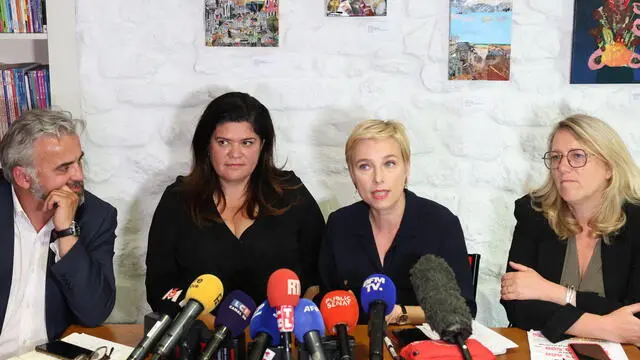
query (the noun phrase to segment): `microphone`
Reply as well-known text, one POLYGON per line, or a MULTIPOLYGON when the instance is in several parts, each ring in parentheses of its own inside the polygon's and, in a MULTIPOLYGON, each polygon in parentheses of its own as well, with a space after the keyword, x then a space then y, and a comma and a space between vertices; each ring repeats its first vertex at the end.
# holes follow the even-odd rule
POLYGON ((212 338, 203 351, 199 359, 202 360, 209 360, 215 353, 224 339, 229 333, 233 339, 241 334, 250 322, 250 318, 256 306, 254 301, 245 293, 239 290, 234 290, 222 301, 215 320, 215 324, 216 330, 212 338))
POLYGON ((294 329, 295 336, 299 342, 303 343, 311 356, 310 358, 314 360, 327 360, 321 343, 321 338, 325 332, 325 328, 319 308, 311 300, 305 299, 300 299, 298 304, 294 310, 294 316, 296 320, 296 325, 294 329))
POLYGON ((174 319, 169 328, 160 340, 155 349, 153 359, 158 359, 169 354, 185 331, 189 329, 195 320, 200 314, 211 312, 220 302, 223 292, 223 286, 219 278, 213 275, 208 274, 204 274, 195 279, 190 286, 183 301, 185 304, 179 315, 174 319))
MULTIPOLYGON (((129 355, 127 360, 140 360, 144 358, 148 352, 150 352, 171 323, 171 316, 176 315, 180 308, 178 304, 184 294, 182 289, 178 288, 170 288, 162 298, 159 304, 161 311, 157 313, 153 313, 148 316, 151 321, 155 316, 157 319, 146 333, 143 338, 129 355)), ((145 316, 145 332, 147 328, 147 316, 145 316)))
POLYGON ((285 360, 291 360, 291 333, 294 329, 294 308, 298 303, 300 299, 300 282, 298 277, 293 271, 284 268, 275 271, 268 279, 267 290, 267 296, 269 304, 276 309, 278 330, 280 332, 284 348, 284 356, 285 360))
POLYGON ((168 315, 164 314, 147 333, 130 354, 126 360, 142 360, 159 339, 164 333, 171 323, 171 319, 168 315))
POLYGON ((350 360, 352 359, 348 342, 348 334, 357 324, 359 313, 359 309, 356 298, 351 292, 343 290, 336 290, 328 293, 324 296, 321 302, 320 307, 321 312, 327 331, 330 335, 337 335, 338 340, 339 360, 350 360))
POLYGON ((361 304, 365 312, 369 314, 369 322, 368 326, 370 343, 369 350, 369 360, 382 360, 384 355, 383 352, 383 340, 386 333, 386 327, 385 316, 391 313, 396 302, 396 289, 394 284, 388 276, 381 274, 372 274, 364 282, 361 289, 361 304))
POLYGON ((266 349, 269 345, 273 346, 277 346, 280 344, 280 340, 277 323, 277 317, 275 309, 270 306, 269 305, 268 301, 264 301, 256 310, 252 318, 251 319, 249 329, 251 338, 254 338, 254 343, 248 355, 248 360, 262 360, 266 349))
POLYGON ((459 346, 465 360, 470 360, 471 356, 464 341, 472 334, 472 317, 469 309, 463 297, 452 270, 445 260, 432 254, 426 254, 420 258, 416 264, 410 269, 410 279, 419 304, 424 311, 433 330, 439 334, 442 340, 459 346))
MULTIPOLYGON (((187 331, 181 336, 175 349, 176 360, 195 360, 198 353, 201 353, 202 349, 201 343, 209 341, 213 337, 213 332, 201 321, 196 319, 187 331)), ((170 359, 173 356, 169 356, 170 359)))

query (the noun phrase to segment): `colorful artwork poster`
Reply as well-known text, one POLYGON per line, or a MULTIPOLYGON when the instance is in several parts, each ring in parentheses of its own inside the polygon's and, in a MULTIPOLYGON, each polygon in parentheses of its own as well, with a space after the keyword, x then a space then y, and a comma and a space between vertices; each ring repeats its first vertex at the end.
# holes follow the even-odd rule
POLYGON ((450 26, 449 49, 448 78, 452 80, 488 80, 507 81, 510 77, 510 65, 512 18, 512 0, 450 0, 450 26))
POLYGON ((356 17, 365 16, 387 16, 387 0, 326 0, 326 16, 333 16, 356 17))
POLYGON ((640 83, 640 0, 575 0, 571 72, 571 84, 580 84, 640 83))
POLYGON ((278 0, 205 0, 205 41, 207 46, 240 47, 277 47, 279 43, 279 21, 278 0))

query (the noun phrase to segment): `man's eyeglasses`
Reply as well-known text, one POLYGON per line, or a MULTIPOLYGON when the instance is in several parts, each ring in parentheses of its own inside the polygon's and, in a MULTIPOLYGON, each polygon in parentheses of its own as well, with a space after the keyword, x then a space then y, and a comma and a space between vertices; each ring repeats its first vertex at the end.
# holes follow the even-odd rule
POLYGON ((97 348, 89 355, 80 355, 74 358, 74 360, 110 360, 114 349, 112 346, 109 350, 106 346, 102 346, 97 348))
MULTIPOLYGON (((573 149, 568 151, 566 155, 568 163, 572 168, 580 168, 585 166, 587 162, 588 155, 586 151, 582 149, 573 149)), ((549 169, 557 169, 560 165, 564 156, 561 152, 557 151, 549 151, 544 154, 543 158, 545 166, 549 169)))

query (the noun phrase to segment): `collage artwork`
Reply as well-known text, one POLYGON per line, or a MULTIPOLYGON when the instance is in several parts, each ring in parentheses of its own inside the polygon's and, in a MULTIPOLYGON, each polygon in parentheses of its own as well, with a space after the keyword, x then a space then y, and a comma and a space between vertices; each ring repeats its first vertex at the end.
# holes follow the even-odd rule
MULTIPOLYGON (((640 48, 640 0, 575 0, 573 33, 571 57, 571 84, 640 83, 640 51, 635 49, 640 48)), ((510 80, 511 60, 512 16, 513 0, 449 0, 448 80, 475 80, 506 81, 510 80)), ((205 0, 205 46, 220 47, 278 47, 280 42, 279 23, 279 0, 205 0)), ((387 16, 389 0, 317 0, 324 2, 325 16, 350 18, 387 16)))

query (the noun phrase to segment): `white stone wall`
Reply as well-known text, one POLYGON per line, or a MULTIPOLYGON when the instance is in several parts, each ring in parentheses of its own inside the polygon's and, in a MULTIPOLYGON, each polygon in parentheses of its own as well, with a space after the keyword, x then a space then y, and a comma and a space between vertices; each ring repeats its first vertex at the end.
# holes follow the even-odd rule
POLYGON ((119 296, 110 322, 139 322, 147 309, 144 280, 147 234, 153 212, 164 187, 189 169, 189 142, 201 111, 210 99, 230 89, 252 93, 270 109, 277 129, 277 161, 296 171, 320 203, 325 214, 356 199, 344 162, 342 145, 355 122, 370 118, 403 120, 411 134, 413 154, 410 189, 444 204, 460 217, 469 251, 482 254, 480 282, 478 292, 479 320, 494 327, 507 325, 504 311, 499 303, 499 277, 503 273, 514 224, 513 201, 542 180, 546 171, 540 160, 551 125, 566 113, 584 112, 604 118, 619 130, 636 156, 640 150, 639 87, 630 85, 569 86, 569 72, 573 0, 514 0, 511 82, 447 82, 448 0, 389 0, 389 16, 375 19, 324 18, 324 0, 281 1, 281 48, 207 48, 203 46, 203 1, 159 0, 128 0, 78 1, 78 29, 84 114, 89 126, 83 138, 88 164, 88 188, 119 209, 115 264, 119 296))

